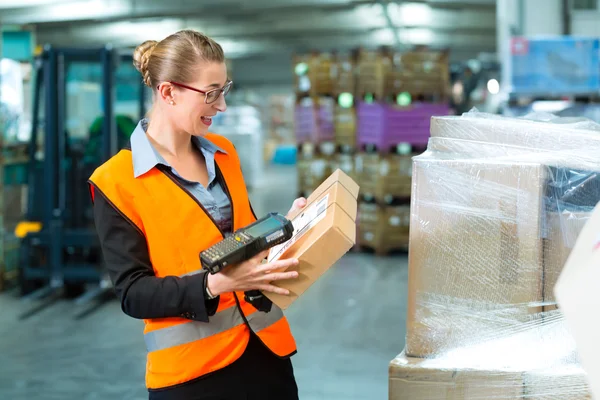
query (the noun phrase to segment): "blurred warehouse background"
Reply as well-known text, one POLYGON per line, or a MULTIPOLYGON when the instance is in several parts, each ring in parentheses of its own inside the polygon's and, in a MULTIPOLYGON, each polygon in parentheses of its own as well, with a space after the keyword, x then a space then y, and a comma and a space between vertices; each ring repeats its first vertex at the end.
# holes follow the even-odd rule
POLYGON ((337 167, 345 171, 361 185, 356 247, 287 312, 300 347, 294 362, 302 399, 383 399, 388 397, 388 362, 405 347, 412 157, 427 150, 431 116, 459 115, 472 109, 511 117, 541 112, 600 121, 600 0, 251 0, 0 0, 0 182, 0 399, 142 399, 147 396, 143 383, 145 349, 140 339, 142 325, 122 314, 103 269, 95 234, 86 180, 97 165, 124 143, 149 107, 153 96, 132 64, 132 49, 147 39, 159 40, 180 29, 194 28, 216 39, 224 47, 234 88, 227 98, 228 110, 214 118, 212 131, 231 138, 240 153, 243 170, 257 213, 285 212, 298 195, 307 196, 337 167))

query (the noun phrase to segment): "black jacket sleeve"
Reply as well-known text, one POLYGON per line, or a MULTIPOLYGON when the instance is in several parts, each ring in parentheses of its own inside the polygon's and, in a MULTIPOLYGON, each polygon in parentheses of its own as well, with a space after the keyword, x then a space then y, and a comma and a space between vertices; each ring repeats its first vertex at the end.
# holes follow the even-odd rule
POLYGON ((208 300, 205 294, 205 272, 185 277, 168 276, 163 278, 156 277, 150 260, 146 239, 136 226, 116 209, 97 189, 94 201, 94 219, 102 250, 105 266, 112 281, 117 295, 121 302, 122 310, 131 317, 142 319, 181 317, 199 321, 208 322, 209 316, 214 315, 218 306, 219 298, 208 300))

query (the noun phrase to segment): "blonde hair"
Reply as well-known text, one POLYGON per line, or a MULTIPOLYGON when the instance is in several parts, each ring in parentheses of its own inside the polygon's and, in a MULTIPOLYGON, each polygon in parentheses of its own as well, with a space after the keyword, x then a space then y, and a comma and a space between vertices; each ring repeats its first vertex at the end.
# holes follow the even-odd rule
POLYGON ((184 83, 192 81, 198 72, 198 63, 202 61, 209 62, 225 62, 223 49, 217 42, 202 33, 192 30, 182 30, 171 35, 159 42, 152 40, 145 41, 136 48, 133 54, 133 64, 142 75, 144 83, 154 90, 161 81, 172 81, 184 83))

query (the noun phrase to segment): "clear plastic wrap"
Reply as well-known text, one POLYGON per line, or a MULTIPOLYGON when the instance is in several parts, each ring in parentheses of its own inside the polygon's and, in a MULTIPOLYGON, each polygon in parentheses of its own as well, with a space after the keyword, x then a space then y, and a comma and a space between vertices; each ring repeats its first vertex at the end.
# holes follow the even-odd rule
POLYGON ((487 398, 580 399, 589 398, 584 374, 577 361, 575 346, 554 299, 553 288, 578 235, 600 197, 600 126, 590 121, 575 121, 537 115, 536 120, 511 118, 471 112, 461 117, 432 118, 432 135, 426 152, 413 159, 413 167, 409 256, 409 282, 406 349, 390 366, 390 399, 479 399, 487 398), (402 385, 410 395, 392 390, 402 385))

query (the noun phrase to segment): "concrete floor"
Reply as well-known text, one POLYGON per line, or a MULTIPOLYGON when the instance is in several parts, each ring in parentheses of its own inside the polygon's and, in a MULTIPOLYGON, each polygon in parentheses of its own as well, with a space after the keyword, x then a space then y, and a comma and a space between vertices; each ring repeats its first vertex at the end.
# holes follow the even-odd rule
MULTIPOLYGON (((298 353, 293 360, 300 391, 300 398, 304 400, 371 400, 387 398, 388 363, 403 349, 405 332, 407 275, 407 260, 406 256, 380 257, 350 252, 286 312, 298 344, 298 353)), ((0 399, 23 400, 42 399, 46 400, 143 399, 148 397, 144 386, 145 348, 142 337, 143 322, 125 316, 116 301, 111 301, 85 319, 77 320, 73 316, 79 311, 73 303, 63 300, 24 321, 18 321, 17 316, 29 306, 10 292, 0 294, 0 399)), ((295 197, 295 169, 291 167, 269 168, 264 181, 250 194, 256 211, 260 215, 268 211, 286 212, 295 197)))

